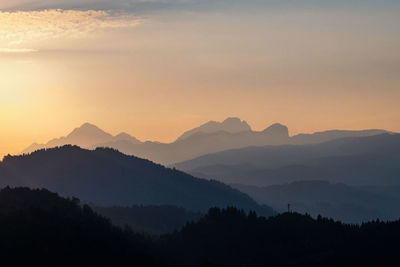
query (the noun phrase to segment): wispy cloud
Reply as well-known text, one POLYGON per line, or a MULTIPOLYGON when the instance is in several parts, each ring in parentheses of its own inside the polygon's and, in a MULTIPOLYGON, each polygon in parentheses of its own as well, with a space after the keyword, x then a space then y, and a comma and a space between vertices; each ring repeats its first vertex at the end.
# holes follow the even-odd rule
POLYGON ((21 53, 34 52, 34 49, 20 48, 20 46, 30 42, 38 42, 53 39, 73 39, 86 37, 93 33, 106 29, 115 28, 124 28, 137 26, 142 21, 138 18, 130 14, 115 13, 110 11, 86 10, 88 11, 70 10, 54 9, 52 10, 30 11, 4 12, 0 12, 0 45, 7 48, 0 48, 0 52, 7 53, 21 53))
MULTIPOLYGON (((62 9, 80 9, 103 10, 121 10, 130 11, 155 10, 165 7, 190 3, 205 1, 211 1, 209 0, 34 0, 0 0, 0 9, 19 10, 32 10, 55 9, 61 8, 62 9)), ((217 0, 210 0, 215 1, 217 0)))
POLYGON ((399 0, 338 0, 334 1, 330 0, 303 0, 299 1, 287 0, 0 0, 0 9, 19 10, 31 10, 54 9, 58 8, 67 9, 74 9, 113 10, 123 10, 142 14, 145 13, 161 11, 166 9, 183 10, 206 10, 225 9, 234 6, 243 8, 247 6, 266 7, 270 8, 277 7, 323 8, 348 7, 359 7, 380 8, 386 6, 392 7, 395 6, 399 7, 399 0))
POLYGON ((0 53, 9 53, 14 54, 31 53, 37 52, 39 51, 35 49, 21 48, 0 48, 0 53))

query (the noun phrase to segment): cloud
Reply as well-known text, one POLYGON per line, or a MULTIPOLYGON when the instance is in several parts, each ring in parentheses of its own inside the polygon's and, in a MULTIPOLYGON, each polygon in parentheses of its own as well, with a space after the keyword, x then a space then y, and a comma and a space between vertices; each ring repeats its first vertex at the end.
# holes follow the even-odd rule
POLYGON ((52 9, 56 8, 69 9, 121 10, 137 12, 151 12, 168 8, 176 9, 193 10, 199 9, 204 10, 224 8, 231 6, 239 6, 244 7, 249 5, 275 7, 299 7, 303 8, 307 7, 311 8, 320 7, 349 7, 354 6, 363 7, 367 6, 372 7, 393 6, 399 6, 399 0, 338 0, 334 1, 330 0, 303 0, 299 1, 287 0, 0 0, 0 9, 27 10, 52 9))
POLYGON ((86 11, 74 10, 51 9, 53 10, 27 11, 5 12, 0 12, 0 44, 9 48, 2 48, 0 51, 11 53, 33 52, 33 49, 27 49, 19 48, 19 46, 30 42, 43 41, 53 39, 72 39, 83 38, 93 33, 106 29, 133 27, 138 25, 141 21, 138 17, 128 14, 117 13, 109 11, 89 10, 86 11))
POLYGON ((0 53, 9 53, 14 54, 31 53, 38 52, 38 50, 25 48, 0 48, 0 53))
MULTIPOLYGON (((284 4, 293 2, 290 0, 3 0, 3 2, 0 1, 0 9, 7 10, 24 10, 28 11, 33 10, 54 9, 95 10, 122 10, 128 12, 133 12, 136 14, 145 14, 147 15, 156 12, 163 12, 167 10, 201 11, 214 10, 224 10, 233 6, 241 6, 241 7, 258 5, 279 5, 283 2, 284 4)), ((305 1, 316 1, 314 0, 302 0, 305 1)))
POLYGON ((0 0, 0 9, 19 10, 31 10, 54 9, 80 9, 103 10, 125 10, 140 9, 143 7, 150 7, 153 9, 158 9, 159 7, 196 1, 198 0, 34 0, 3 0, 3 2, 0 0))

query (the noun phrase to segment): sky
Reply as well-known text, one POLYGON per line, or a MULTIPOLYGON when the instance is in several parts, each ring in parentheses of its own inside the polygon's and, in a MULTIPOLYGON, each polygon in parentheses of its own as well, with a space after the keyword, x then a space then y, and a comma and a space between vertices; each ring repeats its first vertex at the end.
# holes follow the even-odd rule
POLYGON ((90 122, 113 134, 124 131, 142 140, 173 141, 183 132, 210 120, 220 121, 233 116, 246 120, 254 130, 261 130, 276 121, 287 125, 291 134, 306 133, 330 129, 362 129, 379 128, 400 132, 400 15, 400 0, 337 0, 78 0, 0 0, 0 155, 18 153, 33 142, 45 143, 50 139, 68 134, 72 129, 86 122, 90 122))

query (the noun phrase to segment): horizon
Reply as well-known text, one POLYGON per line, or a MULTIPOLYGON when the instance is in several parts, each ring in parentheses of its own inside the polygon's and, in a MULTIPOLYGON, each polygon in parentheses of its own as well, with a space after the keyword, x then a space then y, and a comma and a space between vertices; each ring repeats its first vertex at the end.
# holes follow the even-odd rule
POLYGON ((260 132, 271 126, 275 124, 280 124, 287 127, 289 131, 289 138, 301 134, 313 134, 321 132, 334 131, 351 131, 374 130, 383 130, 394 133, 398 133, 396 132, 385 129, 371 128, 349 129, 342 129, 336 128, 328 129, 324 129, 316 131, 304 132, 292 132, 290 126, 279 122, 276 122, 266 125, 263 127, 256 129, 246 120, 241 118, 237 117, 230 116, 220 121, 214 120, 209 120, 194 126, 179 133, 175 138, 164 141, 158 140, 142 139, 138 137, 133 133, 124 130, 118 131, 109 131, 95 124, 90 122, 86 122, 82 123, 78 126, 74 127, 70 129, 66 132, 57 136, 52 136, 42 142, 34 140, 21 148, 13 153, 9 152, 4 152, 0 151, 0 159, 7 155, 19 155, 23 150, 31 145, 36 144, 45 144, 50 141, 54 139, 62 138, 67 136, 75 130, 80 128, 85 125, 90 125, 94 126, 98 128, 102 131, 111 135, 114 136, 125 133, 135 138, 142 142, 156 142, 168 144, 175 142, 185 132, 198 127, 205 124, 209 122, 214 122, 221 123, 226 120, 232 118, 236 119, 240 119, 240 121, 245 122, 251 127, 251 131, 256 132, 260 132))
POLYGON ((183 132, 211 120, 221 121, 230 116, 244 118, 256 132, 276 122, 289 126, 291 135, 337 129, 382 129, 400 133, 400 110, 397 103, 400 98, 400 35, 398 31, 400 3, 392 0, 350 1, 288 1, 192 0, 188 1, 166 0, 95 1, 87 0, 2 0, 0 5, 0 155, 14 154, 34 142, 43 143, 53 138, 65 135, 83 122, 88 121, 113 134, 127 132, 141 140, 173 141, 183 132))

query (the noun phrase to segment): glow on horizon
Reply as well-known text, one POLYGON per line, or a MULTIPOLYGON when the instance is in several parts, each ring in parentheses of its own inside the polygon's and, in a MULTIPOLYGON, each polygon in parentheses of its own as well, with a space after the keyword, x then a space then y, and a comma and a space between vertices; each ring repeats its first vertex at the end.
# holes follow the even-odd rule
POLYGON ((172 141, 185 131, 209 120, 222 120, 233 115, 245 120, 256 130, 261 130, 273 123, 278 122, 288 125, 291 135, 333 129, 355 129, 380 128, 400 132, 400 109, 397 102, 400 97, 400 37, 398 33, 396 12, 368 10, 308 10, 300 9, 278 10, 237 10, 194 12, 174 12, 166 10, 155 14, 135 14, 129 11, 40 9, 33 11, 0 11, 0 156, 9 153, 15 154, 34 142, 44 143, 52 138, 62 136, 85 122, 90 122, 111 133, 127 132, 141 140, 172 141))

